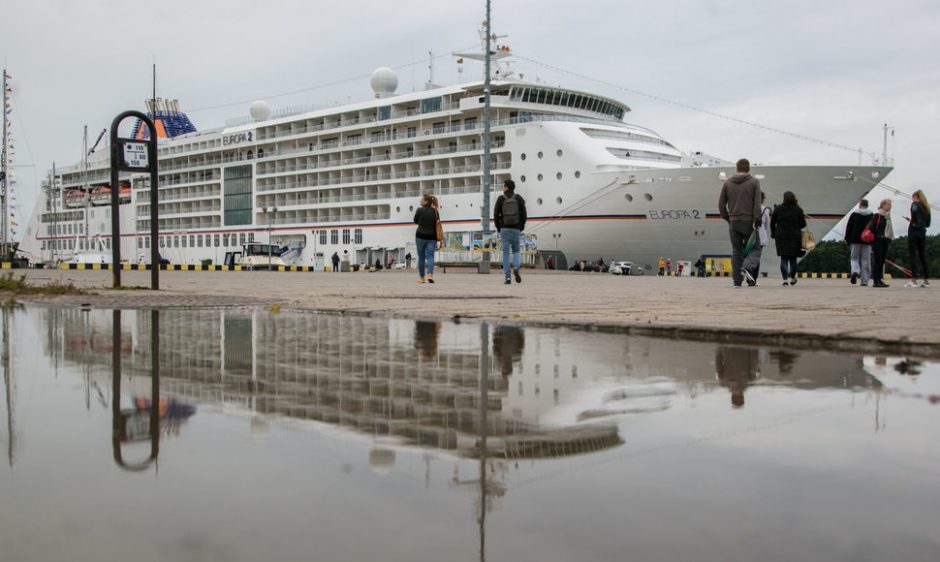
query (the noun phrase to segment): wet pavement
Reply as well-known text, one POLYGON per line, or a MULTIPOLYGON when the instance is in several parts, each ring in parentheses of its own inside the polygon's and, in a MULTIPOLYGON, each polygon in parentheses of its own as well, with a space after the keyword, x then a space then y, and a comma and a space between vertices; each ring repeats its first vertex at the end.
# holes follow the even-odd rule
POLYGON ((44 305, 2 309, 4 400, 0 407, 0 441, 8 460, 0 471, 0 560, 62 560, 586 560, 936 560, 940 547, 940 443, 940 364, 910 358, 680 340, 486 322, 448 322, 275 312, 261 307, 115 311, 44 305))

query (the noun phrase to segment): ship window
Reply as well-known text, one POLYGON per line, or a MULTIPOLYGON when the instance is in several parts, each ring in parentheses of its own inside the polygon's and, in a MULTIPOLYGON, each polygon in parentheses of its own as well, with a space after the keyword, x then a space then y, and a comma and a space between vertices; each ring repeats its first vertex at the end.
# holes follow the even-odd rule
POLYGON ((412 138, 416 136, 416 127, 408 127, 407 130, 407 136, 408 138, 412 138))
POLYGON ((391 106, 383 106, 378 108, 378 120, 386 120, 391 118, 391 106))
POLYGON ((362 244, 363 242, 363 231, 361 228, 357 228, 354 232, 354 240, 355 244, 362 244))
POLYGON ((220 235, 216 234, 213 238, 214 244, 215 247, 219 247, 220 243, 220 235))
POLYGON ((540 151, 537 153, 537 157, 540 159, 544 158, 542 157, 544 156, 542 151, 540 151))
MULTIPOLYGON (((143 245, 143 240, 142 238, 138 238, 137 241, 137 245, 138 249, 142 249, 143 245)), ((44 246, 43 249, 45 249, 44 246)), ((82 245, 84 245, 83 243, 82 245)))
POLYGON ((165 241, 164 237, 160 237, 159 242, 160 249, 165 247, 165 241))
POLYGON ((349 244, 350 242, 350 229, 343 229, 342 234, 343 245, 344 244, 349 244))
POLYGON ((203 247, 203 235, 201 234, 199 235, 197 235, 197 246, 199 247, 203 247))
POLYGON ((556 152, 556 154, 558 157, 562 157, 563 153, 564 152, 560 149, 559 148, 556 152))
POLYGON ((544 104, 546 101, 547 91, 545 90, 538 90, 537 103, 544 104))
POLYGON ((251 224, 252 196, 252 166, 231 166, 224 169, 224 225, 240 225, 251 224))
POLYGON ((173 245, 178 248, 180 245, 180 243, 179 236, 174 236, 173 239, 173 245))
POLYGON ((581 174, 579 170, 578 172, 577 169, 574 173, 575 178, 580 178, 581 174))
POLYGON ((644 196, 647 201, 652 201, 653 198, 651 194, 647 193, 644 196))
POLYGON ((559 205, 562 204, 562 200, 563 201, 561 197, 557 197, 559 198, 556 198, 556 201, 559 205))
POLYGON ((523 160, 525 160, 527 156, 526 155, 525 153, 521 153, 520 155, 520 159, 523 160))
POLYGON ((537 180, 540 181, 544 180, 543 179, 543 174, 539 173, 537 176, 537 180))
POLYGON ((475 128, 476 126, 477 120, 476 116, 471 118, 466 118, 464 121, 464 129, 467 130, 471 130, 475 128))
POLYGON ((248 234, 248 241, 250 242, 254 242, 255 238, 255 234, 252 232, 248 234))
POLYGON ((227 233, 222 235, 222 239, 223 247, 228 247, 229 245, 229 236, 227 233))
POLYGON ((526 177, 527 176, 523 175, 519 177, 521 182, 525 182, 526 181, 526 177))
POLYGON ((148 249, 150 248, 150 239, 149 237, 144 239, 144 247, 148 249))
POLYGON ((435 122, 432 126, 432 130, 433 134, 439 134, 444 132, 445 127, 445 123, 443 122, 435 122))
POLYGON ((321 230, 319 233, 319 242, 322 246, 327 244, 327 230, 321 230))
MULTIPOLYGON (((243 246, 246 242, 246 234, 244 233, 240 233, 239 236, 239 246, 243 246)), ((192 236, 191 239, 192 241, 192 236)))
POLYGON ((556 179, 559 180, 561 180, 563 176, 561 172, 558 172, 556 175, 556 179))
POLYGON ((421 100, 421 113, 427 113, 441 111, 442 105, 442 97, 435 97, 421 100))
POLYGON ((189 238, 189 247, 196 247, 195 239, 195 235, 190 235, 189 238))
POLYGON ((542 198, 538 198, 537 200, 537 204, 542 206, 543 202, 542 198))
POLYGON ((339 242, 339 237, 338 230, 334 229, 330 231, 330 243, 334 245, 338 244, 339 242))

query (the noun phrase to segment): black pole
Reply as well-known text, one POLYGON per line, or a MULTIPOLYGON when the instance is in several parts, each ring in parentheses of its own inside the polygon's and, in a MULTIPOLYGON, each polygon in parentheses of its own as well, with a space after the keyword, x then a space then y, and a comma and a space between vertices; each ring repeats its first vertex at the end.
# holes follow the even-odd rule
POLYGON ((120 224, 120 180, 119 175, 121 171, 141 172, 150 171, 151 239, 151 290, 159 290, 159 267, 158 234, 159 230, 158 215, 158 152, 156 128, 151 118, 143 113, 131 110, 121 113, 112 121, 110 137, 111 141, 111 159, 112 251, 112 279, 114 288, 119 288, 121 284, 120 224), (119 138, 117 131, 122 121, 130 117, 137 118, 148 128, 149 138, 140 140, 119 138), (143 152, 142 148, 146 150, 146 162, 143 161, 143 152))

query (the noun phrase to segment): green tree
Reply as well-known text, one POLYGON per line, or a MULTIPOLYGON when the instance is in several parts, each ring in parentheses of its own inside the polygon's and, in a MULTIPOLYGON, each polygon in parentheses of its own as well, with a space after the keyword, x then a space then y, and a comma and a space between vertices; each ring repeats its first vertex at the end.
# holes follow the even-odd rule
MULTIPOLYGON (((812 273, 848 273, 850 269, 850 254, 848 245, 840 241, 823 241, 818 243, 816 248, 802 259, 798 266, 798 271, 812 273)), ((893 239, 889 247, 887 259, 907 269, 911 269, 911 263, 907 236, 893 239)), ((926 251, 928 262, 928 271, 931 276, 940 276, 940 235, 927 236, 926 251)), ((903 275, 903 273, 889 265, 886 270, 895 275, 903 275)))

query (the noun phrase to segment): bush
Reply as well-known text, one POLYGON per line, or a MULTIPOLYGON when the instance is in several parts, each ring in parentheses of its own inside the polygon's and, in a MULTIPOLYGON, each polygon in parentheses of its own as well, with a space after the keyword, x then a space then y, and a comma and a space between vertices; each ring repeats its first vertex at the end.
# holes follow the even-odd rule
POLYGON ((201 261, 201 265, 203 266, 207 266, 212 265, 213 261, 212 259, 202 259, 201 261))
MULTIPOLYGON (((849 246, 840 240, 838 241, 823 241, 818 243, 816 249, 806 255, 800 262, 798 268, 799 272, 832 273, 848 273, 850 269, 849 259, 850 255, 849 246)), ((889 246, 888 259, 910 270, 911 264, 908 248, 908 240, 905 236, 894 239, 889 246)), ((929 273, 933 276, 940 276, 940 235, 927 236, 926 250, 929 273)))

